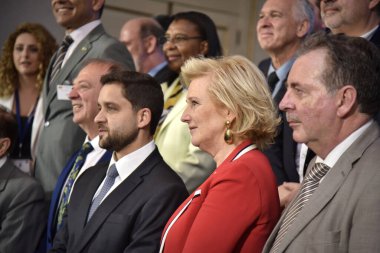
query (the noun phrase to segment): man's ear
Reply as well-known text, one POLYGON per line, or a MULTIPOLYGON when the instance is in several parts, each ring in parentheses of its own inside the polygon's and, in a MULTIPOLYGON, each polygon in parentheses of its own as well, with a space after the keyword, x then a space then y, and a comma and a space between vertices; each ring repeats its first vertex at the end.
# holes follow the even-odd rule
POLYGON ((158 42, 156 37, 152 35, 149 35, 143 39, 145 51, 149 54, 152 54, 155 50, 158 42))
POLYGON ((306 20, 302 21, 297 27, 297 31, 296 33, 298 38, 302 38, 305 37, 310 28, 310 22, 306 20))
POLYGON ((368 6, 370 10, 376 11, 375 9, 378 4, 380 4, 380 0, 370 0, 369 2, 369 6, 368 6))
POLYGON ((93 11, 97 12, 104 6, 105 2, 105 0, 92 0, 92 7, 93 11))
POLYGON ((347 116, 354 108, 356 103, 357 97, 357 92, 355 88, 351 85, 345 85, 337 91, 337 113, 339 117, 343 118, 347 116))
POLYGON ((151 111, 147 108, 141 108, 137 113, 137 126, 139 129, 144 128, 150 125, 152 117, 151 111))
POLYGON ((0 138, 0 157, 2 157, 6 155, 11 145, 11 141, 10 138, 6 137, 4 138, 0 138))

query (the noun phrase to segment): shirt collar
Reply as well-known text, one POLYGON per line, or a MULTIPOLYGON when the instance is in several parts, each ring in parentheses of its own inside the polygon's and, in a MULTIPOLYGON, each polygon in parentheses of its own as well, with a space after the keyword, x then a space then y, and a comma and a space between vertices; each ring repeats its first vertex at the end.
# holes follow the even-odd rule
POLYGON ((317 162, 321 162, 327 165, 331 168, 333 167, 345 151, 370 127, 370 125, 375 121, 371 120, 352 133, 345 139, 340 143, 328 154, 324 160, 321 158, 317 156, 316 160, 316 164, 317 162))
POLYGON ((89 140, 88 134, 85 139, 85 142, 83 143, 89 142, 90 142, 90 143, 94 149, 94 151, 99 151, 103 150, 99 145, 99 139, 100 141, 99 135, 95 137, 91 140, 89 140))
POLYGON ((370 40, 375 32, 379 26, 378 24, 377 26, 376 26, 368 32, 360 36, 361 37, 367 40, 370 40))
POLYGON ((1 158, 0 159, 0 168, 4 165, 7 159, 7 156, 6 155, 1 158))
POLYGON ((153 77, 162 69, 167 65, 167 62, 165 61, 157 65, 148 72, 149 75, 153 77))
MULTIPOLYGON (((109 167, 116 163, 116 167, 120 177, 122 181, 124 180, 137 169, 137 168, 155 149, 155 145, 153 140, 148 143, 142 147, 125 156, 121 158, 117 161, 115 159, 115 154, 113 154, 110 162, 109 167)), ((107 172, 108 174, 108 169, 107 172)))

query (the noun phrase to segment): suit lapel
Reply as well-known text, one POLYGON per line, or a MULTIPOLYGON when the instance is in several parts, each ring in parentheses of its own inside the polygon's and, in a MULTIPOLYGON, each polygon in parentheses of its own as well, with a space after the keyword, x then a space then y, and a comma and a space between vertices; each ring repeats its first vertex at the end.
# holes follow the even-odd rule
POLYGON ((11 177, 13 170, 16 169, 13 165, 9 159, 7 159, 7 160, 0 169, 0 192, 4 191, 5 188, 8 182, 10 177, 11 177))
MULTIPOLYGON (((76 65, 78 65, 91 49, 92 47, 92 43, 100 37, 104 33, 104 29, 102 25, 99 25, 84 38, 78 45, 74 50, 69 58, 63 67, 58 73, 54 80, 49 80, 46 84, 50 86, 50 82, 52 81, 53 83, 54 90, 48 91, 48 87, 46 87, 46 104, 50 104, 51 102, 57 95, 56 84, 63 84, 68 78, 72 72, 76 65)), ((49 73, 51 70, 52 66, 49 66, 49 73)), ((68 80, 71 81, 73 80, 68 80)))
POLYGON ((77 241, 78 246, 74 248, 79 251, 84 248, 98 230, 109 216, 120 204, 123 201, 130 195, 143 180, 143 177, 150 172, 159 160, 159 155, 157 147, 138 168, 128 177, 108 196, 104 199, 87 224, 86 225, 87 214, 94 195, 98 187, 104 178, 108 167, 102 168, 102 173, 97 173, 96 180, 92 179, 90 183, 89 190, 84 199, 86 200, 80 209, 80 213, 75 216, 79 217, 78 223, 81 231, 77 231, 80 235, 77 241))
MULTIPOLYGON (((340 188, 352 169, 355 162, 360 158, 367 147, 379 137, 379 130, 375 122, 372 124, 363 135, 359 137, 343 155, 339 159, 335 165, 330 170, 326 176, 320 184, 320 185, 313 194, 309 201, 298 215, 296 219, 289 229, 280 245, 278 252, 283 252, 288 246, 298 235, 319 213, 329 202, 340 188)), ((280 221, 277 225, 275 229, 278 233, 279 226, 278 225, 282 223, 284 216, 283 214, 280 221)), ((308 172, 314 164, 315 157, 308 167, 308 172)), ((288 210, 288 207, 284 212, 285 214, 288 210)), ((273 239, 271 235, 271 239, 273 239)))

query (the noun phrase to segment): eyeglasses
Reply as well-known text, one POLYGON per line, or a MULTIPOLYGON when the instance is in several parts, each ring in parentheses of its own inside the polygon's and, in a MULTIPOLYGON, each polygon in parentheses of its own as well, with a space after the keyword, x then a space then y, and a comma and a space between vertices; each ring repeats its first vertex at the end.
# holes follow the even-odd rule
POLYGON ((203 37, 201 36, 194 36, 190 37, 185 35, 175 35, 175 36, 171 38, 170 36, 165 36, 160 38, 159 41, 162 45, 168 42, 173 43, 171 44, 177 45, 189 40, 199 39, 203 39, 203 37))

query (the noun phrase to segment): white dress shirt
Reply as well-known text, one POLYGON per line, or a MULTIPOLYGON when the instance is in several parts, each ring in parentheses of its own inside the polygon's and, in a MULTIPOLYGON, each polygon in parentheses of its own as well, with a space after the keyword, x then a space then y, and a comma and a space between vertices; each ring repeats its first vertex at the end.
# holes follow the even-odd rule
MULTIPOLYGON (((115 181, 113 185, 102 200, 102 201, 130 175, 138 168, 155 149, 155 144, 153 140, 148 143, 142 147, 116 161, 114 153, 112 157, 107 171, 107 174, 109 169, 113 164, 115 164, 119 175, 115 179, 115 181)), ((105 177, 102 182, 99 186, 93 198, 94 199, 99 193, 103 186, 105 179, 105 177)))

